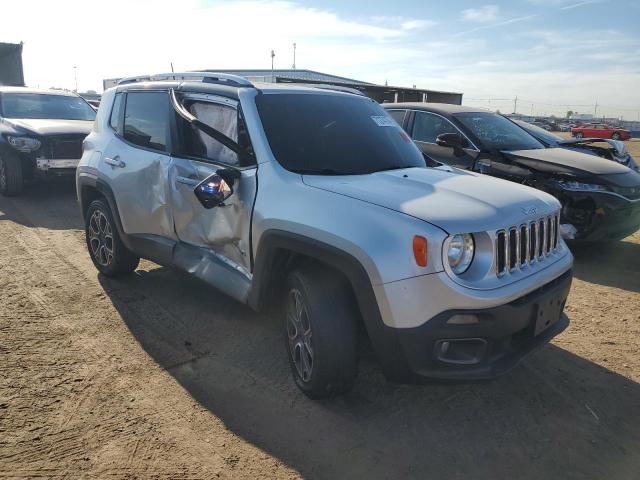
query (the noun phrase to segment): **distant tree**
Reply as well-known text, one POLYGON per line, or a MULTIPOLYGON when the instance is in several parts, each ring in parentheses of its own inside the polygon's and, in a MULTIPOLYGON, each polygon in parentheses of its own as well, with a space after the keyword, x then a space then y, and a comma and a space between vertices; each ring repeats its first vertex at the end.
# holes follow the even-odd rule
POLYGON ((566 118, 568 119, 575 113, 571 110, 568 110, 566 114, 566 118))

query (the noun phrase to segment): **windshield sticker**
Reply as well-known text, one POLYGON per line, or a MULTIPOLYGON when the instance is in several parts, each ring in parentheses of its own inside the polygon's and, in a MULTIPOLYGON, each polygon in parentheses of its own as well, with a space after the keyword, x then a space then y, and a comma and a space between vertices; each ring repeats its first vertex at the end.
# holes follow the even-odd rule
POLYGON ((388 116, 371 116, 371 119, 380 127, 391 127, 398 126, 398 125, 395 120, 388 116))

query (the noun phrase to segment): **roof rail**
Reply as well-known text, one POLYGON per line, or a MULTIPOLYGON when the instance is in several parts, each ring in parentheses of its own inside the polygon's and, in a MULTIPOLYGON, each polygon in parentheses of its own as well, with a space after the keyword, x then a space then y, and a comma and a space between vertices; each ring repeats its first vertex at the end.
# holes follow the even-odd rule
POLYGON ((337 91, 354 94, 361 96, 366 96, 363 92, 355 88, 347 87, 338 85, 328 84, 311 83, 297 82, 283 82, 278 85, 291 85, 308 87, 312 88, 328 90, 337 91))
POLYGON ((122 85, 140 82, 167 81, 177 80, 190 81, 199 81, 203 83, 210 83, 241 87, 252 87, 255 85, 243 77, 236 75, 212 72, 172 72, 168 73, 127 77, 120 79, 116 85, 122 85))

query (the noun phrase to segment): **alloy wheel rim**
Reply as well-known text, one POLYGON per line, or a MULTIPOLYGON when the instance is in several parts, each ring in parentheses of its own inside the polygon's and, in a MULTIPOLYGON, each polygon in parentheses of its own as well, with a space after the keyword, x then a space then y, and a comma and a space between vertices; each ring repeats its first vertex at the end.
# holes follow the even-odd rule
POLYGON ((302 295, 298 289, 292 289, 289 293, 287 301, 287 332, 290 354, 298 374, 303 381, 308 382, 311 376, 313 369, 314 356, 311 325, 309 319, 309 314, 302 295))
POLYGON ((111 225, 105 214, 100 210, 95 210, 90 219, 88 227, 89 239, 90 247, 94 257, 101 266, 106 267, 110 265, 113 260, 113 233, 111 225))

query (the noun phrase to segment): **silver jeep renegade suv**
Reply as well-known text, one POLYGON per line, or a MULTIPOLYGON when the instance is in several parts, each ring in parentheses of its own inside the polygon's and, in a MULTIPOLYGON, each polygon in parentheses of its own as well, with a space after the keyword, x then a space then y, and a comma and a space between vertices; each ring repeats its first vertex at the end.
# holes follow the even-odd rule
POLYGON ((352 93, 293 85, 253 84, 242 78, 219 74, 188 73, 129 78, 104 94, 92 133, 87 137, 77 176, 78 199, 85 219, 87 248, 98 270, 109 277, 133 272, 141 257, 188 272, 257 310, 273 308, 283 313, 283 332, 295 382, 309 397, 318 398, 346 391, 352 386, 357 372, 357 344, 362 324, 388 378, 397 381, 490 379, 514 366, 523 356, 564 330, 569 321, 562 312, 571 284, 572 256, 558 233, 560 203, 548 194, 503 180, 446 167, 427 168, 420 152, 393 119, 374 101, 352 93))

